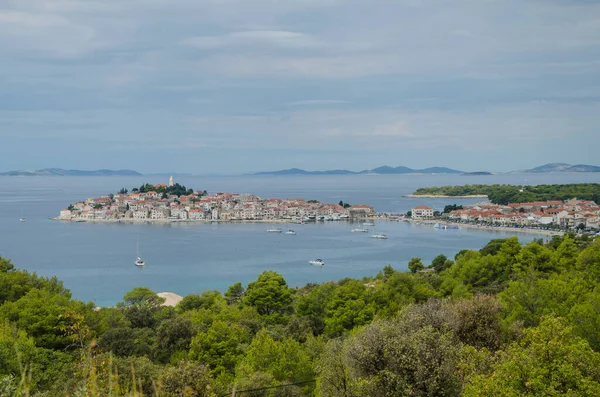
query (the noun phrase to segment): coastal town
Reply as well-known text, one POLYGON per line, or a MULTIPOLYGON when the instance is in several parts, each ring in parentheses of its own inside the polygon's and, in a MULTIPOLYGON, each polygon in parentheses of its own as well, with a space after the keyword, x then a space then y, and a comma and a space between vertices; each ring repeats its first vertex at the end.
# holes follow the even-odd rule
POLYGON ((559 200, 519 203, 511 203, 507 205, 493 204, 489 202, 483 202, 453 210, 441 215, 428 206, 416 206, 411 211, 411 220, 427 220, 444 219, 452 222, 515 227, 535 227, 563 229, 579 229, 600 230, 600 205, 590 200, 579 200, 574 198, 563 202, 559 200))
POLYGON ((175 183, 171 176, 168 184, 146 185, 128 192, 124 189, 117 193, 88 199, 71 204, 67 209, 61 210, 59 216, 54 219, 69 221, 110 221, 114 222, 133 221, 179 222, 184 221, 235 221, 296 222, 331 221, 372 218, 375 214, 373 207, 361 204, 351 205, 342 203, 334 204, 321 203, 315 200, 270 198, 264 199, 255 195, 223 192, 209 194, 205 191, 192 191, 175 183))

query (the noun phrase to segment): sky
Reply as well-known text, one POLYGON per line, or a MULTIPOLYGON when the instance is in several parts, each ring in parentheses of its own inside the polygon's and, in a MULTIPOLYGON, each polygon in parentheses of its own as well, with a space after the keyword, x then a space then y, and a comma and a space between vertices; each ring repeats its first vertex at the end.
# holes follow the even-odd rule
POLYGON ((241 173, 297 167, 312 170, 341 168, 361 171, 383 165, 413 167, 446 166, 466 171, 506 171, 529 168, 549 162, 600 165, 600 1, 588 0, 172 0, 0 0, 0 171, 53 167, 81 169, 132 169, 143 173, 182 172, 198 174, 241 173))

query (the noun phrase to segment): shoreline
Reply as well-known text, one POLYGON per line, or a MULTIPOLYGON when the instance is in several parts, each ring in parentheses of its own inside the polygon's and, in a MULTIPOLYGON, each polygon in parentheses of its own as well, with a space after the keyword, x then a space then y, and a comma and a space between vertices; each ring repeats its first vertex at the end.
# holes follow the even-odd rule
MULTIPOLYGON (((73 223, 98 223, 121 224, 160 224, 183 223, 207 223, 205 224, 214 223, 260 223, 271 224, 275 223, 280 224, 301 224, 301 221, 289 219, 258 219, 254 220, 250 219, 238 220, 201 219, 197 220, 169 219, 106 219, 82 218, 62 219, 57 217, 50 220, 73 223)), ((303 222, 306 223, 317 223, 313 221, 311 222, 303 222)), ((341 220, 345 222, 346 220, 341 220)))
POLYGON ((547 230, 542 230, 534 228, 516 228, 504 226, 484 226, 444 221, 436 220, 416 220, 406 219, 403 221, 410 223, 421 225, 434 225, 437 223, 442 223, 450 225, 455 225, 461 228, 465 228, 478 230, 491 231, 501 231, 519 233, 537 234, 542 235, 552 236, 557 235, 559 236, 564 235, 564 232, 559 231, 547 230))
POLYGON ((458 199, 463 198, 461 199, 470 198, 482 198, 486 199, 489 197, 486 195, 464 195, 456 196, 442 195, 426 194, 422 195, 416 194, 408 194, 401 197, 410 198, 456 198, 458 199))
MULTIPOLYGON (((53 218, 53 220, 65 222, 78 223, 96 223, 119 224, 169 224, 173 223, 194 224, 207 224, 216 223, 231 224, 235 223, 239 224, 248 223, 271 224, 302 224, 302 222, 288 219, 260 220, 175 220, 163 219, 159 220, 155 219, 88 219, 81 218, 71 219, 65 219, 53 218)), ((440 220, 422 219, 415 220, 411 219, 388 219, 376 217, 372 221, 399 222, 405 222, 417 225, 429 225, 433 226, 437 223, 442 223, 450 225, 455 225, 461 228, 489 231, 499 231, 545 235, 551 236, 564 234, 564 232, 551 230, 542 230, 534 228, 516 228, 505 226, 484 226, 440 220)), ((315 224, 329 222, 331 221, 320 221, 316 222, 306 222, 303 224, 315 224)), ((365 219, 356 219, 353 221, 360 222, 365 221, 365 219)), ((343 220, 335 222, 347 222, 352 220, 343 220)))

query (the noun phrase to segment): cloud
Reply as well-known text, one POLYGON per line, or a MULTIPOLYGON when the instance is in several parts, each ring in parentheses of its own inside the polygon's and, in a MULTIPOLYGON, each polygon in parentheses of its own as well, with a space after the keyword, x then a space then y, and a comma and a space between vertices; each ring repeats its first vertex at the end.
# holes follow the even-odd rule
POLYGON ((202 36, 186 38, 182 42, 182 44, 204 50, 217 49, 223 49, 229 47, 234 47, 243 49, 248 46, 268 46, 283 49, 293 49, 312 48, 324 45, 309 35, 297 32, 268 30, 258 30, 256 31, 241 31, 219 36, 202 36))
MULTIPOLYGON (((170 151, 173 161, 191 164, 176 152, 211 149, 193 159, 201 165, 213 166, 231 149, 255 158, 265 149, 279 152, 327 150, 340 161, 358 152, 375 160, 407 148, 416 159, 468 149, 487 153, 484 160, 504 164, 508 154, 528 147, 551 162, 556 152, 571 152, 578 162, 594 162, 600 143, 595 137, 600 93, 600 28, 600 6, 598 2, 551 0, 462 1, 452 2, 401 0, 393 2, 375 0, 365 7, 363 1, 315 0, 222 0, 7 0, 0 5, 0 149, 34 138, 59 140, 67 152, 86 150, 90 141, 108 154, 112 146, 135 147, 143 163, 162 149, 170 151), (582 152, 579 142, 587 142, 582 152)), ((0 154, 6 162, 26 161, 4 148, 0 154)), ((238 154, 226 164, 233 170, 246 167, 238 154)), ((280 160, 268 155, 272 161, 289 161, 291 156, 282 155, 280 160)), ((42 149, 36 156, 49 156, 42 149)))
POLYGON ((332 105, 345 104, 349 103, 348 101, 340 100, 314 99, 316 100, 308 100, 296 101, 288 103, 287 106, 315 106, 332 105))

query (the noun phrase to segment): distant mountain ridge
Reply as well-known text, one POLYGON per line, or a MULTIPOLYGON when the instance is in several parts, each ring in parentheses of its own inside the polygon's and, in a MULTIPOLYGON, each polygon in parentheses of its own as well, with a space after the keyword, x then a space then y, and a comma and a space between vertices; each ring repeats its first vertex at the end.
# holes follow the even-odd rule
POLYGON ((370 174, 414 174, 412 173, 427 174, 441 173, 452 174, 461 174, 463 171, 456 170, 445 167, 431 167, 423 169, 414 169, 403 166, 394 167, 388 166, 382 166, 373 169, 360 171, 340 170, 309 171, 297 168, 285 169, 286 170, 271 171, 255 173, 254 175, 347 175, 370 174))
POLYGON ((583 164, 573 165, 565 163, 549 163, 534 168, 522 171, 522 172, 533 173, 563 172, 600 172, 600 166, 587 165, 583 164))
POLYGON ((88 171, 82 170, 69 170, 57 168, 45 168, 47 169, 35 170, 25 170, 11 171, 0 173, 0 175, 9 176, 141 176, 142 174, 136 171, 130 170, 111 170, 105 169, 88 171))

